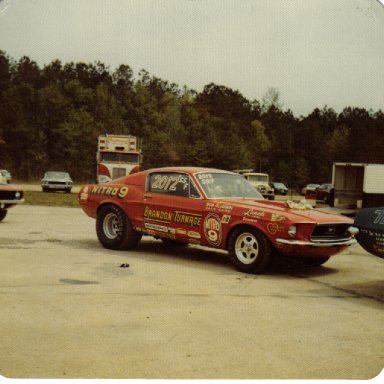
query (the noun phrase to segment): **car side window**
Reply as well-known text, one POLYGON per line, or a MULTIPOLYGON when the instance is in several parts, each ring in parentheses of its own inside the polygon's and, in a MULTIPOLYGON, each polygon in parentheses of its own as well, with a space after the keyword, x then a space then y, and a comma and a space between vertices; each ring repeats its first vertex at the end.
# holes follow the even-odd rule
POLYGON ((199 198, 200 195, 196 187, 188 175, 180 173, 172 172, 157 172, 149 175, 147 187, 147 191, 150 192, 183 197, 199 198))

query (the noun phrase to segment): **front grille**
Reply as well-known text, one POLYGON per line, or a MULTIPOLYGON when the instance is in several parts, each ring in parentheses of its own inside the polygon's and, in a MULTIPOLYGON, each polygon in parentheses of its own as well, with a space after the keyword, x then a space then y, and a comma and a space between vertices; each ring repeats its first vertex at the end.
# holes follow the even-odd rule
POLYGON ((347 224, 323 224, 321 225, 317 225, 314 229, 312 233, 311 239, 313 240, 336 239, 340 239, 344 238, 349 237, 348 231, 349 225, 347 224))
POLYGON ((22 191, 18 191, 20 195, 17 199, 15 196, 15 195, 17 191, 0 191, 0 200, 19 200, 23 198, 23 193, 22 191))
POLYGON ((67 183, 68 182, 56 181, 48 181, 48 184, 51 185, 66 185, 67 183))
POLYGON ((112 173, 113 171, 112 175, 112 179, 116 179, 121 177, 126 176, 126 170, 123 168, 113 168, 112 173))

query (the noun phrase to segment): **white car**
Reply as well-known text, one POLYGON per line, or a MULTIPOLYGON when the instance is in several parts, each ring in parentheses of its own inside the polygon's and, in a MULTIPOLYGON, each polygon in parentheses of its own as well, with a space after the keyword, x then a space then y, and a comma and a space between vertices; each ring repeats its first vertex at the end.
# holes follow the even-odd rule
POLYGON ((11 175, 9 171, 3 169, 1 170, 0 171, 0 182, 3 183, 10 183, 11 177, 11 175))
POLYGON ((55 191, 63 191, 67 193, 71 192, 72 186, 73 186, 73 182, 68 172, 48 171, 50 172, 46 172, 41 182, 42 192, 55 191))

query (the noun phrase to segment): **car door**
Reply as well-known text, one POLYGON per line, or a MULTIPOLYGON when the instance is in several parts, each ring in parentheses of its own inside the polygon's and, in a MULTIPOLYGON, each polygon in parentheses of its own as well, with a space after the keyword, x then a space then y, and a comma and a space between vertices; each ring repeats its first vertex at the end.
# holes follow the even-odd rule
POLYGON ((159 237, 178 241, 194 243, 200 243, 201 236, 203 204, 201 196, 194 182, 187 173, 179 172, 165 172, 164 171, 150 173, 147 178, 146 187, 146 192, 144 196, 142 209, 143 227, 143 231, 148 234, 159 237))

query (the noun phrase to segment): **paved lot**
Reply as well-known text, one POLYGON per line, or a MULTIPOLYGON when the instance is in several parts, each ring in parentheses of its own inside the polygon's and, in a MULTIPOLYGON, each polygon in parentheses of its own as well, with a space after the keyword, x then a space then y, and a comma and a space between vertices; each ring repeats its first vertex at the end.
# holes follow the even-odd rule
POLYGON ((384 260, 371 256, 356 245, 332 259, 323 267, 306 269, 277 266, 264 275, 245 275, 234 270, 222 253, 196 247, 169 248, 147 236, 135 252, 119 252, 104 250, 97 241, 93 221, 76 208, 39 207, 23 205, 12 209, 0 226, 0 340, 0 375, 12 378, 137 378, 316 379, 369 379, 377 375, 384 367, 384 260))

